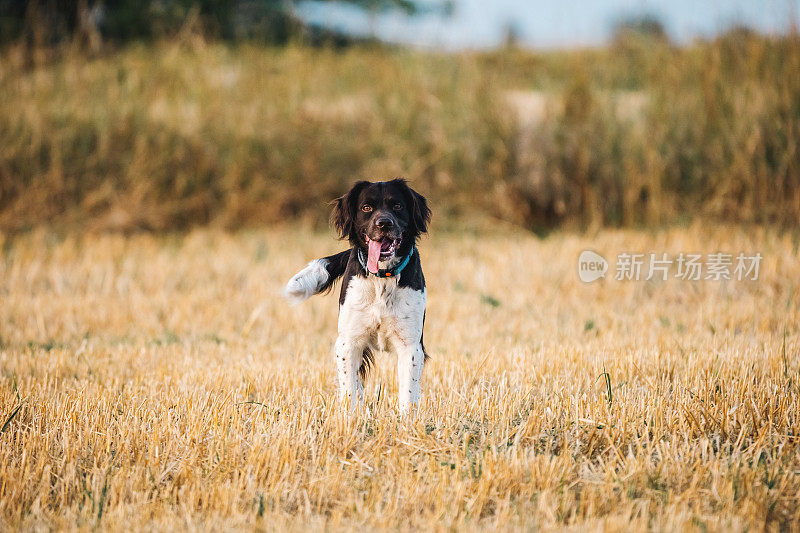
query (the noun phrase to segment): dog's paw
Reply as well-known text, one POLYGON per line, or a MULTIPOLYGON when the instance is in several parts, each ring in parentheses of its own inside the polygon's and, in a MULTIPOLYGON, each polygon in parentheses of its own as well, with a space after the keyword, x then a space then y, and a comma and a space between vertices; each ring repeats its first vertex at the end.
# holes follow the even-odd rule
POLYGON ((282 295, 287 302, 291 305, 296 305, 308 299, 312 294, 308 293, 306 289, 300 281, 294 278, 292 278, 283 290, 282 295))
POLYGON ((296 305, 304 301, 313 295, 318 293, 328 279, 329 275, 325 267, 327 262, 322 259, 318 259, 311 262, 302 270, 293 276, 289 281, 283 291, 283 297, 292 305, 296 305))

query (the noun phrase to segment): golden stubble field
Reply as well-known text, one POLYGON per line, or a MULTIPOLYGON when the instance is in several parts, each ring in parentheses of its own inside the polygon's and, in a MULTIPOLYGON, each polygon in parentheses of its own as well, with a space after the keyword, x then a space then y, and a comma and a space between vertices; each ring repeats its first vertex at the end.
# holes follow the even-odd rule
POLYGON ((367 386, 368 413, 350 418, 336 401, 332 347, 336 332, 337 297, 328 294, 291 309, 277 296, 283 283, 307 261, 342 248, 330 235, 296 227, 231 234, 206 230, 172 236, 72 235, 34 234, 2 240, 0 271, 0 529, 346 529, 495 529, 711 530, 798 529, 800 518, 798 255, 796 238, 768 230, 697 226, 653 231, 603 231, 594 235, 559 233, 542 239, 513 230, 435 232, 420 245, 430 293, 424 341, 432 357, 423 374, 423 406, 414 420, 397 419, 394 359, 381 355, 367 386), (760 252, 764 257, 758 282, 644 282, 579 282, 575 262, 586 247, 613 259, 618 252, 760 252))

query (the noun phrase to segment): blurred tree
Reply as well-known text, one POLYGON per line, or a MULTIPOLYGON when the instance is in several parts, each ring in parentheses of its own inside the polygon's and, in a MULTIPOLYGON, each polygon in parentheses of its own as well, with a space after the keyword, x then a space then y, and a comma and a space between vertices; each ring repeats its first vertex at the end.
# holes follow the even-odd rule
MULTIPOLYGON (((41 46, 76 38, 93 49, 98 47, 101 39, 123 42, 138 39, 150 39, 176 33, 189 24, 196 24, 207 35, 228 40, 241 39, 253 39, 276 44, 284 43, 293 37, 306 38, 313 43, 329 39, 336 44, 345 44, 356 40, 346 35, 307 24, 296 14, 296 8, 303 0, 31 0, 27 2, 16 0, 0 0, 0 42, 22 41, 32 45, 41 46)), ((416 0, 316 0, 328 2, 337 1, 364 9, 373 14, 389 10, 398 10, 409 15, 435 9, 447 14, 453 11, 452 0, 443 0, 437 5, 416 0)))
POLYGON ((657 41, 663 43, 669 43, 669 38, 661 21, 654 14, 643 14, 624 18, 617 22, 612 31, 612 42, 616 45, 626 46, 631 41, 657 41))
POLYGON ((507 48, 515 48, 519 47, 521 36, 521 32, 518 23, 512 20, 506 23, 503 30, 503 45, 507 48))
POLYGON ((612 31, 612 48, 624 66, 624 87, 631 90, 637 90, 642 88, 644 81, 651 73, 663 67, 662 54, 671 48, 671 42, 662 23, 655 15, 648 14, 625 17, 615 24, 612 31))

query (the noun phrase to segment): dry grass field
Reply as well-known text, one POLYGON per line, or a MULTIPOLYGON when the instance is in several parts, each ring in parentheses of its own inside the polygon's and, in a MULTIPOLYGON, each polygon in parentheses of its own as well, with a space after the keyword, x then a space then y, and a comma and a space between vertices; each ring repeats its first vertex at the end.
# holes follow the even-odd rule
POLYGON ((420 245, 430 289, 425 338, 431 357, 423 377, 423 404, 414 420, 397 418, 394 359, 381 355, 367 386, 368 412, 350 418, 336 402, 331 348, 336 332, 336 297, 319 297, 291 309, 277 295, 284 281, 309 259, 341 249, 331 236, 296 226, 231 234, 206 229, 175 236, 71 235, 33 232, 0 241, 0 529, 195 529, 336 530, 348 528, 388 529, 757 530, 797 529, 800 522, 799 304, 798 239, 769 230, 698 226, 659 230, 604 230, 593 236, 559 232, 544 239, 513 230, 436 231, 420 245), (578 280, 576 258, 587 247, 612 259, 618 252, 760 252, 764 257, 758 281, 615 281, 612 277, 587 285, 578 280))
POLYGON ((73 49, 31 66, 23 47, 0 48, 0 232, 15 233, 50 224, 90 227, 95 230, 174 231, 209 225, 234 230, 299 218, 322 223, 327 213, 319 207, 345 190, 357 176, 404 176, 440 207, 439 214, 483 212, 528 229, 658 226, 694 218, 796 227, 800 210, 800 33, 771 38, 733 31, 713 41, 680 47, 646 41, 598 49, 543 52, 507 51, 447 54, 356 48, 340 51, 294 47, 230 46, 194 39, 130 46, 92 58, 73 49))

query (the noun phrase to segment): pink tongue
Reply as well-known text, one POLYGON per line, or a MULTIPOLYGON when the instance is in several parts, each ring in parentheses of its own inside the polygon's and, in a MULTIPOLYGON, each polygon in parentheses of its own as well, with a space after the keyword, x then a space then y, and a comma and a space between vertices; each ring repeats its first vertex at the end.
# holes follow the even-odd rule
POLYGON ((380 255, 381 249, 381 245, 380 241, 376 241, 368 240, 368 251, 367 268, 371 273, 376 274, 378 271, 378 263, 380 255))

